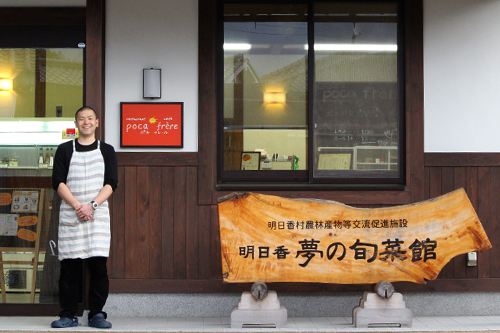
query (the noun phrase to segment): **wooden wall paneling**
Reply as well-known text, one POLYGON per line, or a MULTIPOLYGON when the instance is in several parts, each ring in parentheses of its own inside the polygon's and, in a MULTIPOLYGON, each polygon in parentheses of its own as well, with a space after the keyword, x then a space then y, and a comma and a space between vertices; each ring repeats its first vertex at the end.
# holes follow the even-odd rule
POLYGON ((398 282, 394 283, 394 287, 398 292, 403 290, 407 292, 442 292, 446 291, 463 292, 473 291, 480 292, 498 292, 500 289, 500 279, 486 279, 443 279, 431 281, 424 285, 414 284, 406 282, 398 282))
POLYGON ((491 193, 491 208, 490 223, 492 226, 491 232, 488 236, 492 244, 494 253, 490 253, 490 259, 495 258, 492 260, 490 260, 490 277, 500 277, 500 262, 496 256, 491 256, 496 252, 497 256, 500 246, 500 167, 490 167, 491 181, 491 185, 490 189, 491 193))
POLYGON ((455 189, 454 182, 455 179, 454 174, 454 168, 452 167, 442 167, 441 170, 442 174, 441 179, 442 179, 441 190, 442 190, 441 194, 445 194, 451 192, 455 189))
POLYGON ((111 216, 111 230, 112 234, 111 243, 110 260, 108 261, 109 273, 110 278, 125 278, 125 222, 124 224, 125 218, 125 193, 126 187, 124 179, 125 179, 125 167, 118 167, 118 186, 110 199, 112 205, 111 216))
POLYGON ((174 279, 174 195, 174 167, 162 167, 161 184, 161 206, 162 212, 161 217, 161 233, 162 241, 161 245, 162 277, 164 279, 174 279))
POLYGON ((136 167, 125 167, 125 179, 124 183, 125 191, 124 209, 125 215, 124 221, 125 227, 125 245, 126 243, 125 252, 126 256, 125 265, 125 278, 134 279, 139 277, 137 276, 139 267, 137 264, 137 260, 138 244, 136 236, 138 231, 137 216, 137 178, 136 167))
POLYGON ((174 207, 173 205, 174 212, 174 227, 173 229, 174 237, 173 241, 174 245, 174 279, 186 279, 186 198, 186 176, 187 172, 185 167, 174 167, 174 207))
POLYGON ((454 181, 454 190, 461 188, 466 189, 466 168, 464 167, 455 167, 453 171, 454 181))
POLYGON ((430 167, 435 166, 474 166, 478 167, 487 166, 496 166, 500 165, 500 153, 461 153, 425 153, 425 165, 430 167))
MULTIPOLYGON (((466 167, 466 182, 465 189, 471 203, 477 215, 478 207, 478 176, 477 167, 466 167)), ((474 279, 478 278, 479 266, 473 266, 471 267, 466 267, 466 279, 474 279)))
POLYGON ((0 14, 0 26, 81 26, 86 26, 86 11, 85 7, 2 7, 0 14))
POLYGON ((146 166, 150 167, 157 166, 161 166, 165 167, 170 166, 197 166, 198 162, 197 161, 198 157, 196 152, 170 152, 166 153, 162 152, 133 153, 123 152, 117 152, 117 161, 119 166, 146 166))
POLYGON ((429 169, 429 198, 432 199, 437 197, 441 195, 442 193, 442 179, 441 181, 442 175, 441 168, 439 167, 434 167, 429 169))
POLYGON ((211 279, 218 279, 222 280, 222 274, 221 253, 220 234, 219 230, 218 209, 217 205, 211 206, 211 210, 210 214, 211 218, 210 225, 211 223, 211 279))
POLYGON ((466 167, 466 180, 465 189, 471 203, 477 214, 478 204, 478 168, 476 167, 466 167))
POLYGON ((86 42, 85 55, 85 104, 94 108, 100 121, 100 125, 95 133, 98 139, 104 140, 105 117, 104 106, 104 93, 105 37, 105 26, 104 22, 105 18, 105 5, 104 0, 86 0, 86 42))
MULTIPOLYGON (((453 258, 454 278, 458 279, 462 279, 466 278, 466 270, 469 268, 466 266, 467 254, 462 254, 453 258)), ((453 190, 461 188, 466 189, 466 171, 465 167, 455 167, 453 173, 454 178, 453 183, 453 190)), ((471 268, 472 270, 475 268, 471 268)))
POLYGON ((151 167, 149 171, 149 230, 149 277, 152 279, 158 279, 162 277, 162 186, 161 188, 162 180, 162 167, 151 167))
MULTIPOLYGON (((147 197, 139 198, 149 192, 149 224, 154 223, 153 212, 158 203, 154 203, 155 189, 152 185, 161 183, 161 256, 162 272, 161 279, 155 276, 153 266, 154 248, 159 239, 153 240, 157 227, 149 227, 149 241, 150 276, 139 281, 147 281, 148 286, 135 287, 137 280, 129 277, 122 279, 118 278, 117 271, 113 269, 113 292, 228 292, 246 287, 221 284, 221 260, 217 205, 204 205, 192 204, 193 199, 196 195, 197 171, 195 166, 167 166, 149 167, 149 185, 144 186, 141 176, 140 168, 120 166, 119 171, 120 182, 118 191, 113 195, 113 214, 119 214, 120 209, 124 221, 129 214, 130 208, 126 197, 135 197, 129 191, 136 192, 137 202, 135 215, 139 216, 140 201, 145 202, 147 197), (197 242, 196 254, 188 245, 191 241, 197 242), (185 258, 179 261, 178 253, 185 258), (197 224, 193 229, 192 221, 197 224), (161 180, 157 179, 161 172, 161 180), (130 170, 137 170, 133 174, 130 170)), ((434 159, 435 166, 426 166, 424 172, 426 197, 434 198, 460 187, 464 187, 483 224, 493 244, 500 225, 500 221, 489 222, 492 216, 500 216, 498 209, 500 181, 500 167, 450 166, 443 166, 434 159)), ((498 274, 499 270, 498 264, 489 262, 495 248, 478 254, 478 267, 464 267, 466 261, 455 258, 440 276, 438 281, 430 281, 428 286, 404 287, 397 289, 406 291, 413 290, 455 291, 464 290, 494 290, 497 283, 494 274, 498 274), (480 285, 467 282, 476 280, 477 275, 482 278, 480 285)), ((292 284, 296 290, 341 290, 333 286, 321 287, 292 284)), ((371 208, 388 205, 374 202, 360 200, 352 206, 371 208)), ((126 250, 118 250, 126 256, 134 249, 134 239, 122 242, 126 250)), ((364 286, 346 286, 353 290, 362 290, 364 286)), ((114 236, 117 231, 118 221, 113 220, 114 236)), ((113 266, 120 270, 120 265, 113 260, 113 266)), ((113 243, 113 251, 121 245, 113 243)), ((349 201, 356 199, 351 195, 349 201)), ((285 286, 283 291, 292 286, 285 286)))
POLYGON ((0 177, 0 188, 52 188, 52 177, 0 177))
POLYGON ((424 112, 423 67, 423 1, 420 0, 416 1, 405 1, 405 48, 406 66, 405 70, 406 80, 405 88, 406 124, 406 129, 407 181, 407 188, 411 193, 411 202, 417 202, 425 200, 424 159, 424 112))
POLYGON ((199 126, 198 135, 199 140, 198 147, 199 160, 198 179, 198 201, 200 205, 207 204, 214 204, 213 195, 215 188, 216 177, 217 131, 217 114, 216 110, 217 106, 217 80, 216 43, 217 37, 216 30, 217 4, 215 0, 198 0, 198 43, 199 47, 198 60, 198 122, 199 126))
MULTIPOLYGON (((478 167, 478 189, 479 193, 478 197, 477 212, 479 218, 492 245, 494 244, 494 240, 492 237, 493 226, 491 222, 491 184, 490 167, 478 167)), ((478 278, 490 278, 490 255, 493 249, 491 249, 484 252, 478 251, 478 278)))
POLYGON ((150 233, 149 199, 150 193, 150 188, 152 185, 149 181, 149 167, 137 167, 136 182, 137 180, 136 191, 136 211, 137 215, 135 221, 135 232, 133 240, 136 244, 135 255, 135 261, 134 265, 137 270, 134 278, 149 278, 150 241, 149 237, 150 233))
MULTIPOLYGON (((136 292, 153 293, 158 292, 181 293, 239 293, 250 290, 251 284, 241 284, 223 283, 221 278, 217 279, 201 280, 135 279, 122 279, 112 280, 110 285, 112 292, 119 293, 132 293, 136 292)), ((488 292, 498 292, 500 289, 500 278, 482 279, 443 279, 430 281, 425 284, 418 284, 407 282, 393 282, 395 289, 399 292, 440 292, 451 291, 460 292, 465 291, 488 292)), ((302 283, 274 283, 268 284, 269 290, 274 290, 280 293, 318 293, 334 292, 339 293, 355 292, 361 294, 365 291, 373 292, 373 285, 350 285, 302 283)), ((56 308, 52 313, 58 313, 56 308)), ((27 304, 23 304, 25 309, 27 304)))
POLYGON ((360 204, 358 205, 350 205, 350 206, 358 208, 366 209, 370 209, 375 207, 377 205, 364 204, 360 204))
POLYGON ((199 279, 210 279, 211 275, 212 248, 211 227, 211 205, 204 205, 199 207, 198 225, 199 239, 198 255, 199 261, 199 279))
MULTIPOLYGON (((409 191, 305 191, 295 190, 293 191, 257 191, 260 193, 268 195, 274 195, 289 198, 310 198, 336 201, 348 205, 364 204, 368 205, 373 204, 377 204, 390 206, 408 204, 412 203, 409 191)), ((247 192, 245 191, 214 191, 214 201, 216 201, 220 198, 235 192, 247 192)))
MULTIPOLYGON (((251 286, 250 284, 233 284, 223 283, 222 278, 217 279, 203 280, 172 279, 126 279, 114 280, 110 282, 110 286, 115 293, 133 293, 137 292, 146 293, 154 293, 158 292, 167 293, 217 293, 219 292, 226 293, 230 292, 239 293, 250 290, 251 286)), ((318 292, 318 288, 308 288, 318 292)), ((288 288, 288 291, 297 291, 290 288, 288 288)), ((337 291, 344 291, 337 287, 337 291)), ((352 285, 351 288, 345 288, 352 291, 352 285)), ((57 314, 57 311, 52 312, 57 314)))
POLYGON ((425 175, 424 188, 424 196, 425 200, 426 200, 430 198, 430 173, 431 168, 427 167, 425 167, 424 170, 425 175))
MULTIPOLYGON (((108 200, 108 205, 110 216, 110 224, 111 240, 108 259, 107 262, 107 270, 108 278, 112 278, 114 276, 113 269, 113 260, 114 244, 113 244, 115 240, 114 225, 115 222, 113 217, 114 215, 112 199, 110 197, 108 200)), ((118 225, 117 228, 118 230, 118 225)))
MULTIPOLYGON (((454 167, 441 167, 441 194, 449 193, 454 190, 454 167)), ((454 261, 452 258, 448 264, 444 266, 439 275, 442 278, 454 278, 454 261)))
POLYGON ((46 54, 46 49, 36 49, 35 72, 35 117, 46 117, 46 87, 47 77, 46 54))
POLYGON ((198 279, 199 277, 199 215, 198 211, 199 209, 197 197, 198 192, 197 185, 197 171, 196 167, 188 167, 186 171, 187 174, 186 195, 185 199, 186 203, 186 218, 185 222, 186 226, 186 279, 198 279))

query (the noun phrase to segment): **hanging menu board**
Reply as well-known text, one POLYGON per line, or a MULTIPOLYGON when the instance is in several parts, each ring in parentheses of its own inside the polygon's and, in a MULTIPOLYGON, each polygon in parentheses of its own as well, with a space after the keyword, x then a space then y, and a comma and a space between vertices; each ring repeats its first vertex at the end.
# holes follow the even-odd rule
POLYGON ((331 82, 317 82, 315 87, 314 116, 316 143, 317 147, 350 147, 366 145, 371 146, 398 146, 398 122, 399 118, 397 82, 347 82, 343 83, 331 82))

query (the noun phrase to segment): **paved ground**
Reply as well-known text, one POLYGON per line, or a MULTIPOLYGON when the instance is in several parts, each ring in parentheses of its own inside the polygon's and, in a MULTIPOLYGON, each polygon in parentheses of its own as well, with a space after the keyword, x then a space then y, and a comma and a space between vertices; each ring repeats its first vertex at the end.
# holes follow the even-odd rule
MULTIPOLYGON (((113 323, 113 328, 105 331, 120 332, 245 332, 486 332, 484 331, 500 333, 500 316, 423 317, 414 317, 411 328, 387 327, 365 328, 357 328, 352 325, 350 317, 302 317, 288 318, 287 328, 256 327, 242 328, 237 329, 231 328, 229 317, 198 318, 188 317, 183 318, 137 317, 116 317, 110 316, 109 320, 113 323)), ((0 317, 0 333, 9 332, 21 332, 25 333, 32 332, 44 332, 65 331, 81 332, 104 331, 89 327, 80 319, 80 326, 64 329, 54 329, 50 328, 51 321, 57 319, 56 317, 0 317)))

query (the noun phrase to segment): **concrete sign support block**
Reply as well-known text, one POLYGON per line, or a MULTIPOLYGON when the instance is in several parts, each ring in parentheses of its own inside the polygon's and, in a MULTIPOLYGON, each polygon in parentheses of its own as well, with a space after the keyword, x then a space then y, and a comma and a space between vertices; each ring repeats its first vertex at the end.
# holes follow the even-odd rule
POLYGON ((376 293, 365 292, 359 306, 354 308, 353 313, 353 324, 357 327, 365 328, 370 327, 401 327, 412 328, 412 312, 405 307, 405 301, 404 303, 402 293, 393 293, 391 297, 387 298, 380 296, 376 293))
POLYGON ((243 326, 266 327, 274 327, 278 328, 287 326, 287 312, 286 308, 280 305, 276 291, 268 291, 267 296, 262 299, 257 299, 248 291, 244 291, 238 305, 231 313, 231 328, 243 328, 243 326))

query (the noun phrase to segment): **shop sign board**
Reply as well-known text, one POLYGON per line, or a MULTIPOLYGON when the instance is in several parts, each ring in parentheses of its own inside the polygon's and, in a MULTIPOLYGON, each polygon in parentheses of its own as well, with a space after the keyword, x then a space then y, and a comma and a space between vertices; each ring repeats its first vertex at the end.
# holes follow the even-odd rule
POLYGON ((464 190, 460 189, 437 198, 409 205, 373 209, 355 208, 337 202, 307 199, 292 199, 255 193, 233 194, 222 199, 218 205, 223 275, 224 282, 311 282, 345 284, 363 284, 403 281, 422 283, 436 278, 443 267, 456 255, 478 250, 485 251, 492 246, 464 190))
POLYGON ((159 103, 143 103, 121 102, 121 111, 120 142, 120 147, 158 147, 183 148, 183 102, 159 103))

